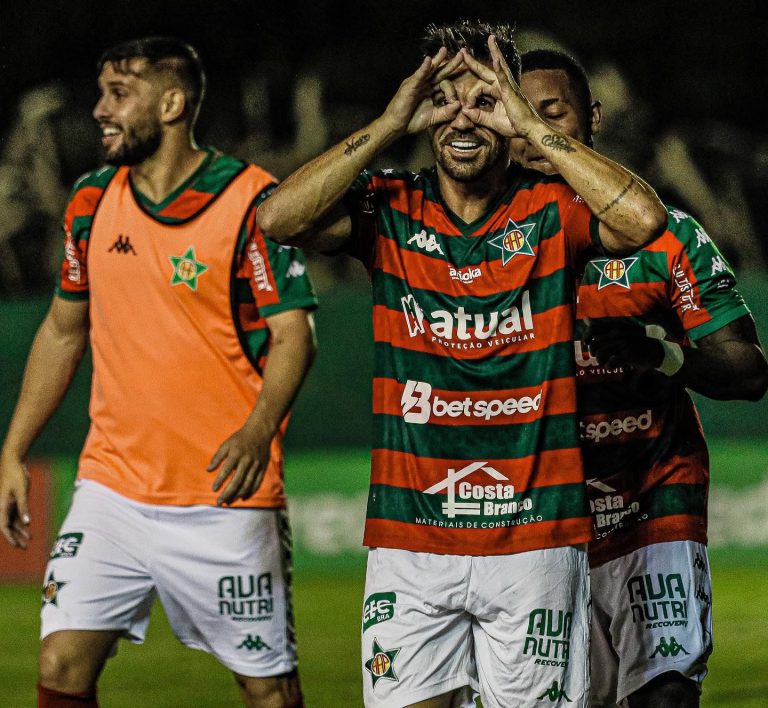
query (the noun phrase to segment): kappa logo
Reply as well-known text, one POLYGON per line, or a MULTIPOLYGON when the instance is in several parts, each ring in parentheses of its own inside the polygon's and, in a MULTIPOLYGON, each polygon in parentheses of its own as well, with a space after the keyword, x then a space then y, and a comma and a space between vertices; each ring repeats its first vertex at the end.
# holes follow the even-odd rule
POLYGON ((562 698, 567 702, 573 702, 567 695, 564 688, 561 688, 557 680, 554 680, 551 685, 542 695, 538 696, 538 700, 542 700, 547 699, 551 702, 559 702, 562 698))
POLYGON ((659 643, 649 658, 654 658, 659 654, 664 658, 678 656, 681 652, 687 655, 690 653, 682 645, 677 642, 676 638, 672 636, 668 643, 665 637, 661 637, 659 643))
POLYGON ((132 253, 135 257, 137 253, 130 241, 130 237, 120 234, 116 240, 108 250, 108 252, 115 252, 123 254, 132 253))
POLYGON ((444 253, 439 242, 434 234, 429 234, 424 228, 421 231, 410 237, 406 244, 407 245, 415 244, 418 248, 430 253, 437 252, 444 257, 444 253))
POLYGON ((501 250, 502 260, 502 267, 506 266, 514 257, 519 255, 536 256, 529 241, 532 232, 535 227, 535 223, 526 223, 518 226, 512 219, 510 219, 503 233, 487 242, 492 246, 501 250))
POLYGON ((249 633, 244 640, 235 648, 240 649, 245 649, 249 651, 255 650, 260 651, 267 649, 271 650, 271 648, 258 634, 254 637, 249 633))
POLYGON ((720 255, 712 257, 712 262, 711 277, 719 273, 728 273, 729 271, 727 266, 723 258, 720 255))
POLYGON ((286 278, 295 278, 303 276, 306 271, 306 266, 301 262, 297 260, 291 261, 291 263, 286 272, 286 278))
POLYGON ((600 274, 597 289, 600 290, 611 285, 616 285, 625 289, 631 289, 631 286, 628 275, 631 268, 637 262, 638 258, 634 257, 633 258, 617 259, 596 259, 589 262, 600 274))

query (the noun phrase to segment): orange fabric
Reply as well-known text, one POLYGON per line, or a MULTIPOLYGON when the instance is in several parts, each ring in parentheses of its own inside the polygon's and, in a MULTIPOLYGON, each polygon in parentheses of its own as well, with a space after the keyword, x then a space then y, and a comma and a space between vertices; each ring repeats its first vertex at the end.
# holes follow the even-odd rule
MULTIPOLYGON (((121 168, 110 183, 94 218, 88 253, 90 292, 91 342, 94 366, 90 407, 91 427, 80 459, 79 476, 102 483, 122 495, 141 502, 172 505, 215 504, 217 494, 210 489, 216 474, 205 470, 218 446, 243 425, 261 391, 261 378, 245 356, 234 325, 231 296, 233 260, 238 234, 253 198, 273 178, 253 165, 240 174, 207 208, 184 224, 162 225, 138 206, 130 188, 127 168, 121 168), (178 260, 192 249, 198 265, 196 278, 179 278, 178 260), (130 238, 134 253, 110 249, 120 235, 130 238)), ((284 506, 282 432, 273 439, 271 462, 257 495, 234 506, 284 506)))

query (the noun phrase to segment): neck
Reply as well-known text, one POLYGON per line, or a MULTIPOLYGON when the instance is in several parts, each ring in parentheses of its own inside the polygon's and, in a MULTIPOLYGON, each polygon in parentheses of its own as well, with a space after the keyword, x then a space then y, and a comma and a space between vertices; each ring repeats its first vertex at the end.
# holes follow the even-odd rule
POLYGON ((442 198, 450 210, 466 223, 470 223, 481 217, 504 190, 507 186, 506 165, 501 163, 477 179, 467 182, 459 181, 449 176, 438 163, 437 168, 438 181, 442 198))
POLYGON ((139 164, 131 167, 131 176, 135 187, 150 200, 157 203, 162 201, 192 175, 203 162, 207 153, 199 148, 190 134, 186 134, 183 139, 165 135, 159 149, 151 157, 139 164))

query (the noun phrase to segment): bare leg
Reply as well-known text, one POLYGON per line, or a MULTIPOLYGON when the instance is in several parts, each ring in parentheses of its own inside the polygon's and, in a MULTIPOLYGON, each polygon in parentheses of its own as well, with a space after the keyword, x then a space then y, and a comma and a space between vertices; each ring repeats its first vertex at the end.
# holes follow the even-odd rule
POLYGON ((84 693, 95 690, 97 681, 106 660, 115 642, 121 636, 121 631, 64 630, 52 633, 44 638, 41 645, 39 659, 39 681, 42 686, 64 693, 84 693))
POLYGON ((667 672, 656 677, 641 689, 628 697, 629 708, 699 708, 700 702, 700 696, 696 683, 677 672, 667 672))
POLYGON ((234 674, 239 687, 244 704, 248 708, 303 708, 303 700, 297 670, 280 676, 270 677, 246 677, 238 674, 234 674))

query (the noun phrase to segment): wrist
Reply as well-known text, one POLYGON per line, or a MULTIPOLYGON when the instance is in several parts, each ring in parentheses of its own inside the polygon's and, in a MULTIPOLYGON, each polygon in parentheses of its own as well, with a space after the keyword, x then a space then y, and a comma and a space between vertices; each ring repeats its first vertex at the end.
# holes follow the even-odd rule
POLYGON ((681 369, 684 363, 684 353, 682 348, 679 344, 665 340, 659 340, 663 350, 663 358, 659 366, 654 369, 668 376, 673 376, 681 369))

